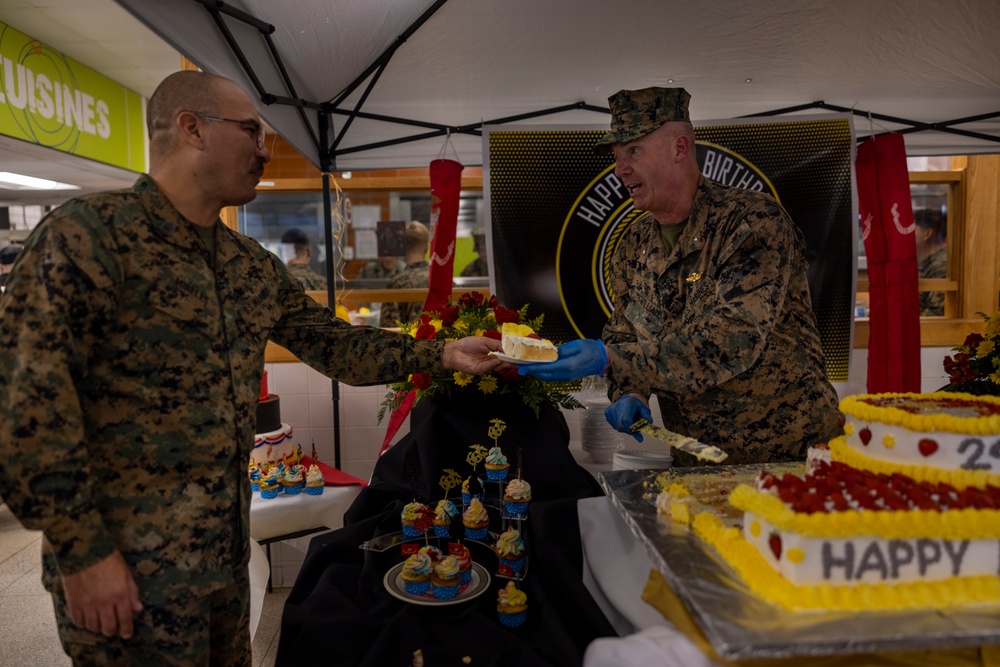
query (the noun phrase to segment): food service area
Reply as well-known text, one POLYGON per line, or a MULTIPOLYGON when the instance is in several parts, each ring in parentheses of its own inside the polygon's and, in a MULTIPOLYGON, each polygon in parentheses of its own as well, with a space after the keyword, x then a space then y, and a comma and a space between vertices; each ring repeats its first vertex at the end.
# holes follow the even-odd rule
POLYGON ((224 0, 0 0, 0 665, 364 665, 425 666, 1000 665, 1000 91, 1000 5, 986 0, 859 0, 654 2, 434 0, 224 0))

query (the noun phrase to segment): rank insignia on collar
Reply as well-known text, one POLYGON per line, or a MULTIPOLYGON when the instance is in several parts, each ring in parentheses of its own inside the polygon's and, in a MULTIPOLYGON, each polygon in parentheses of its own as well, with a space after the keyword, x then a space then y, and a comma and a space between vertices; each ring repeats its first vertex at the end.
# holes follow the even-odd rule
POLYGON ((693 283, 699 281, 702 277, 701 273, 697 272, 692 272, 685 280, 689 283, 693 283))

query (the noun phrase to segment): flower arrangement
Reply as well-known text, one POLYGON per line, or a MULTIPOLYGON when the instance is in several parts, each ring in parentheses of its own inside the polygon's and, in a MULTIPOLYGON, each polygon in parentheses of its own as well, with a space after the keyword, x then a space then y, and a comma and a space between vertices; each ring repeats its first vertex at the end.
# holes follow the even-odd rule
POLYGON ((944 360, 944 369, 949 377, 949 384, 942 387, 940 391, 961 392, 976 395, 1000 395, 1000 347, 997 343, 1000 336, 1000 311, 989 315, 979 312, 986 323, 985 334, 971 333, 967 336, 962 346, 952 348, 957 353, 953 356, 946 356, 944 360))
MULTIPOLYGON (((456 392, 476 392, 486 397, 515 393, 538 415, 542 405, 548 404, 569 409, 582 407, 581 403, 563 390, 565 384, 545 382, 533 377, 519 375, 516 368, 507 368, 478 376, 456 371, 445 375, 411 374, 406 381, 391 384, 378 415, 380 423, 386 414, 396 410, 409 392, 414 391, 416 397, 450 395, 456 392)), ((536 332, 541 328, 543 316, 531 319, 527 317, 527 304, 516 311, 499 305, 495 295, 487 300, 480 292, 462 294, 457 303, 450 302, 440 311, 424 312, 418 321, 401 324, 401 331, 419 340, 453 340, 468 336, 484 336, 501 341, 501 325, 510 322, 526 325, 536 332)))

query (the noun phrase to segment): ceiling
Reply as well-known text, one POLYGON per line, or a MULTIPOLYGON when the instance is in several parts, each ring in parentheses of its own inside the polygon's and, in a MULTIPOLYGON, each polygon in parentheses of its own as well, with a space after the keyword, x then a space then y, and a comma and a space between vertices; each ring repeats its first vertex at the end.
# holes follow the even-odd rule
MULTIPOLYGON (((180 68, 181 59, 179 53, 112 0, 0 0, 0 21, 36 39, 146 97, 150 95, 164 77, 180 68)), ((16 204, 57 204, 79 193, 127 187, 137 176, 132 172, 0 135, 0 171, 9 171, 81 186, 82 190, 48 192, 0 189, 0 206, 16 204)))

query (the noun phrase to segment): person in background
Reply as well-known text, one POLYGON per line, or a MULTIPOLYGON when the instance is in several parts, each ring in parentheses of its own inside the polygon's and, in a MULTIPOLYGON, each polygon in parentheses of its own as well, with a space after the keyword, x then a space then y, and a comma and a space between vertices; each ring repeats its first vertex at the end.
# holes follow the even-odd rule
MULTIPOLYGON (((429 229, 419 221, 412 221, 406 224, 404 240, 406 266, 404 270, 389 280, 386 289, 395 289, 426 288, 429 283, 429 262, 427 258, 430 241, 429 229)), ((380 327, 397 327, 399 322, 416 321, 422 312, 423 301, 416 302, 383 302, 381 308, 380 327)))
POLYGON ((478 256, 466 265, 461 272, 461 277, 480 277, 489 275, 485 234, 485 229, 482 227, 478 227, 472 230, 472 236, 474 244, 473 250, 478 256))
MULTIPOLYGON (((626 231, 610 267, 614 309, 599 341, 580 339, 561 346, 556 362, 520 366, 520 372, 548 380, 566 380, 607 371, 611 404, 606 411, 607 420, 619 431, 631 434, 631 425, 640 417, 651 421, 648 399, 656 395, 665 428, 724 449, 731 464, 804 459, 807 446, 825 442, 842 432, 837 394, 824 373, 824 357, 809 294, 803 236, 783 208, 769 195, 718 184, 701 176, 696 159, 695 137, 688 110, 689 95, 681 87, 620 91, 611 97, 612 128, 595 146, 598 152, 614 152, 616 175, 631 195, 636 209, 645 211, 626 231)), ((675 451, 673 465, 695 465, 696 458, 675 451)))
POLYGON ((311 255, 311 247, 310 240, 307 234, 296 227, 285 232, 281 238, 281 243, 293 246, 294 256, 286 262, 289 273, 300 281, 304 290, 327 290, 327 279, 310 269, 311 255))
POLYGON ((404 269, 406 265, 402 258, 394 256, 381 256, 376 259, 368 260, 360 269, 357 277, 361 279, 374 279, 391 278, 404 269))
POLYGON ((22 246, 18 244, 13 244, 0 248, 0 287, 5 286, 8 280, 16 258, 22 250, 22 246))
MULTIPOLYGON (((916 228, 916 244, 918 267, 918 277, 923 278, 947 278, 947 217, 938 209, 919 209, 914 212, 916 228)), ((944 316, 944 291, 919 292, 920 316, 944 316)))
POLYGON ((500 342, 477 336, 450 342, 423 341, 371 327, 356 327, 335 318, 333 311, 311 299, 277 256, 218 221, 221 208, 250 202, 270 156, 259 115, 246 91, 226 78, 186 70, 167 77, 148 100, 149 170, 128 190, 87 195, 65 203, 44 218, 26 243, 17 270, 0 300, 0 495, 25 527, 43 532, 43 581, 52 594, 63 647, 76 665, 251 665, 248 576, 250 487, 247 473, 267 342, 274 341, 323 374, 353 384, 384 383, 451 368, 478 374, 495 368, 500 342))

